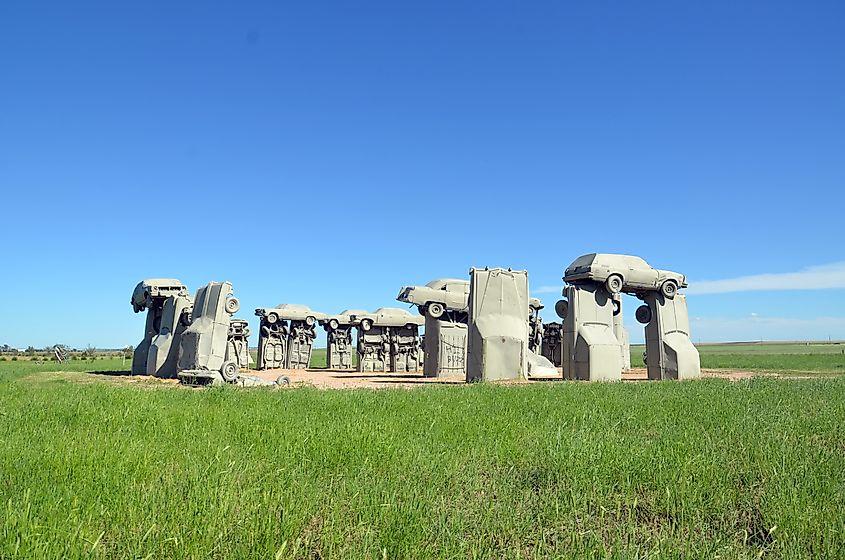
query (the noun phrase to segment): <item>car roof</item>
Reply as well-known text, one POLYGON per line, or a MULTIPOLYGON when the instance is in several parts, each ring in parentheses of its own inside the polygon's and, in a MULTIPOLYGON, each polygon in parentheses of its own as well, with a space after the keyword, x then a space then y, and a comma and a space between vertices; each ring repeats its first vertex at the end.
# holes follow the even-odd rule
POLYGON ((373 313, 377 315, 381 314, 389 316, 401 316, 405 317, 407 316, 414 317, 406 310, 401 308, 387 307, 378 308, 378 309, 373 313))
POLYGON ((443 279, 436 279, 426 284, 427 287, 434 289, 445 289, 446 285, 452 284, 469 285, 469 281, 465 279, 441 278, 443 279))
POLYGON ((596 264, 611 266, 618 266, 622 264, 626 266, 633 266, 645 268, 651 268, 645 260, 640 257, 632 255, 601 253, 591 253, 579 257, 568 266, 567 270, 579 267, 584 267, 596 264))
POLYGON ((343 316, 348 315, 364 315, 368 313, 366 310, 356 309, 348 309, 337 314, 343 316))
POLYGON ((296 311, 300 311, 304 312, 313 311, 307 305, 299 304, 291 304, 288 303, 284 304, 278 304, 275 309, 296 311))
POLYGON ((646 268, 651 268, 645 260, 640 257, 632 255, 614 254, 595 254, 595 262, 602 264, 612 265, 616 265, 623 263, 629 266, 634 266, 646 268))

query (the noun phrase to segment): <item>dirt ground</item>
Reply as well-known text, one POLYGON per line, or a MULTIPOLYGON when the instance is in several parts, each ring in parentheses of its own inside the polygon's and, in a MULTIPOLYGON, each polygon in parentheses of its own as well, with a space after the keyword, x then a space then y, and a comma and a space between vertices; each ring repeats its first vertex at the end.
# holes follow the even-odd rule
MULTIPOLYGON (((359 372, 351 370, 332 370, 315 368, 306 370, 292 370, 278 369, 259 371, 251 370, 242 373, 272 382, 281 376, 285 376, 289 379, 290 387, 314 387, 322 389, 341 389, 403 387, 408 388, 434 384, 460 385, 465 383, 465 378, 461 376, 440 378, 426 378, 420 373, 374 372, 359 372)), ((61 379, 81 383, 103 382, 118 384, 134 384, 144 388, 159 388, 179 386, 178 379, 162 379, 144 375, 133 376, 127 372, 95 372, 84 374, 76 372, 38 372, 26 377, 30 380, 61 379)), ((702 378, 721 378, 735 381, 757 377, 784 377, 777 373, 743 371, 739 370, 702 369, 702 378)), ((623 375, 623 382, 648 382, 646 368, 635 368, 623 375)), ((550 377, 516 380, 501 382, 507 384, 529 384, 562 381, 562 377, 550 377)), ((801 376, 789 375, 792 380, 801 376)))
MULTIPOLYGON (((293 370, 273 369, 275 370, 249 371, 249 375, 254 375, 268 381, 274 381, 280 376, 287 376, 291 386, 310 386, 327 389, 403 387, 412 387, 430 384, 465 384, 465 377, 426 378, 420 373, 368 372, 361 372, 346 370, 311 369, 305 370, 293 370)), ((714 377, 732 380, 746 379, 759 374, 754 372, 722 370, 702 370, 702 377, 714 377)), ((623 375, 623 382, 647 381, 647 372, 645 368, 635 368, 623 375)), ((533 378, 529 380, 517 380, 506 382, 513 384, 525 384, 554 381, 562 378, 562 372, 561 377, 533 378)))

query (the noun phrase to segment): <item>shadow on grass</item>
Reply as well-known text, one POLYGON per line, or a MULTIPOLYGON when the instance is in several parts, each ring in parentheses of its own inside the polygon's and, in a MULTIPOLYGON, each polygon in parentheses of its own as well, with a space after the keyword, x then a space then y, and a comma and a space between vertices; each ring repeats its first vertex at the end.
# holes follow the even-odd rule
MULTIPOLYGON (((94 375, 99 375, 121 377, 134 377, 130 370, 125 370, 119 371, 113 370, 115 371, 97 371, 79 372, 82 373, 86 373, 94 375)), ((136 377, 150 377, 145 375, 137 375, 136 377)))
POLYGON ((417 379, 421 380, 426 379, 420 374, 397 373, 385 372, 378 372, 369 375, 365 374, 357 375, 331 375, 331 377, 338 379, 371 379, 375 381, 379 380, 380 377, 385 377, 407 379, 417 379))
POLYGON ((466 381, 456 380, 426 380, 427 378, 416 377, 411 379, 373 379, 370 381, 374 384, 400 384, 405 385, 409 384, 428 385, 465 385, 466 381))

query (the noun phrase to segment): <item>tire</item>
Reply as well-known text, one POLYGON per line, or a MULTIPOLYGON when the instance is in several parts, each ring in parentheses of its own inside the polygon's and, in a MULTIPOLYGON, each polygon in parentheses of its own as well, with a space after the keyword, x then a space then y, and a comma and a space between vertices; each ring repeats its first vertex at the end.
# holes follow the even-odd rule
POLYGON ((642 305, 638 307, 635 313, 635 316, 638 322, 642 324, 647 324, 651 322, 652 318, 652 313, 651 308, 647 305, 642 305))
POLYGON ((233 383, 238 377, 239 369, 238 365, 235 362, 229 361, 225 362, 221 368, 221 374, 225 382, 233 383))
POLYGON ((423 316, 427 315, 426 314, 426 310, 425 306, 421 305, 418 305, 417 308, 419 314, 423 316))
POLYGON ((556 302, 555 307, 555 312, 561 319, 565 320, 568 314, 568 301, 563 299, 556 302))
POLYGON ((615 316, 619 315, 619 314, 621 310, 621 302, 617 299, 613 299, 612 301, 613 311, 613 315, 615 316))
POLYGON ((315 317, 311 316, 307 316, 305 320, 305 324, 309 326, 313 326, 316 322, 316 321, 315 317))
POLYGON ((240 308, 240 304, 238 299, 233 297, 226 300, 225 307, 226 311, 231 314, 237 313, 240 308))
POLYGON ((405 325, 405 329, 411 330, 413 331, 418 326, 410 323, 405 325))
POLYGON ((608 291, 612 294, 616 294, 620 293, 623 287, 624 283, 622 276, 618 274, 612 274, 605 280, 605 286, 608 291))
POLYGON ((281 375, 276 378, 275 382, 277 386, 288 386, 290 385, 290 381, 289 377, 284 375, 281 375))
POLYGON ((190 312, 183 312, 180 316, 180 323, 185 327, 191 326, 190 325, 192 321, 192 313, 190 312))
POLYGON ((331 330, 335 330, 339 328, 339 323, 337 319, 331 319, 328 324, 331 330))
POLYGON ((673 280, 667 280, 662 283, 660 290, 663 296, 668 299, 673 299, 678 291, 678 287, 677 283, 673 280))
POLYGON ((367 318, 361 320, 360 326, 362 330, 366 332, 367 331, 371 330, 373 323, 371 319, 367 318))
POLYGON ((433 318, 438 319, 444 315, 445 309, 444 305, 440 303, 436 302, 432 302, 427 305, 427 312, 429 316, 433 318))
POLYGON ((279 318, 278 314, 274 312, 273 312, 266 314, 266 322, 269 324, 274 324, 278 322, 279 318))

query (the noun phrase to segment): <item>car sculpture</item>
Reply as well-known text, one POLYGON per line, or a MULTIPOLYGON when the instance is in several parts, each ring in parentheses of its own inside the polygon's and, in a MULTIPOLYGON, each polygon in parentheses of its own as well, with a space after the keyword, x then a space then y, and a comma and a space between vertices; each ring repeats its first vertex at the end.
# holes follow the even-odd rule
POLYGON ((193 309, 191 323, 182 335, 182 341, 178 361, 178 376, 184 383, 193 384, 213 383, 218 374, 226 382, 233 382, 237 380, 240 368, 237 356, 230 355, 228 342, 232 315, 240 309, 239 301, 232 296, 232 285, 228 282, 212 282, 198 290, 193 309))
POLYGON ((529 311, 528 315, 529 331, 529 349, 533 352, 538 352, 542 346, 543 334, 543 326, 542 319, 539 314, 544 307, 540 299, 533 297, 529 299, 529 311))
POLYGON ((133 311, 137 313, 153 307, 156 300, 163 302, 169 296, 187 295, 187 289, 179 280, 173 279, 146 279, 136 285, 131 298, 131 303, 133 307, 133 311))
POLYGON ((325 314, 311 310, 308 306, 299 304, 281 304, 273 308, 259 308, 255 310, 255 314, 270 324, 274 324, 281 320, 303 321, 306 325, 311 326, 317 325, 317 321, 328 318, 325 314))
POLYGON ((679 273, 653 268, 640 257, 625 255, 593 253, 579 257, 566 269, 563 279, 566 283, 575 284, 585 281, 602 282, 611 294, 617 294, 621 292, 632 293, 654 290, 658 290, 668 299, 674 298, 679 288, 684 288, 688 286, 685 276, 679 273))
POLYGON ((368 314, 368 312, 364 310, 358 310, 352 309, 350 310, 345 310, 337 314, 329 315, 324 318, 318 320, 319 324, 324 327, 327 332, 335 330, 342 326, 348 326, 353 324, 352 316, 364 316, 368 314))
POLYGON ((375 325, 382 327, 403 327, 412 328, 424 325, 424 319, 413 315, 406 310, 398 308, 380 308, 373 312, 369 312, 350 315, 351 323, 366 332, 370 330, 375 325))
POLYGON ((442 317, 447 309, 463 312, 468 311, 469 281, 460 279, 436 279, 423 286, 411 286, 403 287, 396 299, 401 302, 417 305, 420 314, 438 318, 442 317))

